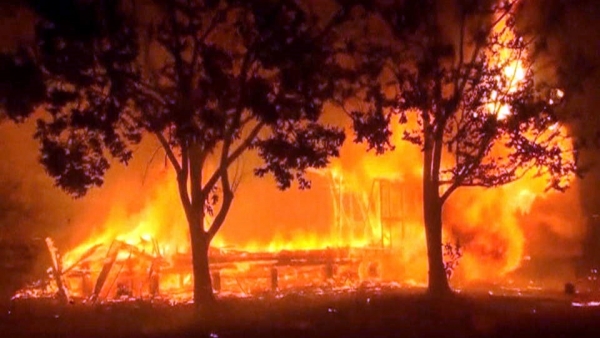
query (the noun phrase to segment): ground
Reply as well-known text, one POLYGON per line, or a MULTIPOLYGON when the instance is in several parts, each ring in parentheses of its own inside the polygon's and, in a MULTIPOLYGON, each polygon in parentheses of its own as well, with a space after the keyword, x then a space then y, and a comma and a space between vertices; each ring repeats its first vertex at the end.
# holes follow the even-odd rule
POLYGON ((368 292, 355 291, 341 294, 313 295, 292 294, 281 297, 267 296, 249 299, 220 299, 216 311, 195 312, 191 305, 170 305, 164 302, 130 302, 94 305, 74 304, 62 307, 47 301, 36 300, 15 302, 0 315, 0 331, 3 337, 59 336, 72 337, 180 337, 190 336, 218 338, 233 337, 545 337, 600 337, 600 307, 573 307, 570 296, 546 297, 514 297, 464 293, 443 302, 431 300, 421 293, 404 291, 368 292))
MULTIPOLYGON (((198 312, 189 304, 172 305, 165 301, 132 301, 91 305, 78 302, 62 306, 51 300, 40 299, 9 301, 10 297, 28 278, 35 269, 29 248, 4 250, 0 244, 0 271, 0 337, 183 337, 187 336, 219 338, 234 337, 497 337, 600 337, 600 307, 573 307, 573 301, 583 302, 584 295, 564 295, 558 287, 553 292, 537 291, 529 293, 514 288, 500 296, 500 292, 488 293, 490 286, 472 287, 449 300, 436 301, 426 298, 422 289, 374 285, 356 290, 299 290, 281 295, 266 294, 250 298, 221 297, 215 309, 198 312)), ((587 301, 600 298, 589 295, 587 301)))

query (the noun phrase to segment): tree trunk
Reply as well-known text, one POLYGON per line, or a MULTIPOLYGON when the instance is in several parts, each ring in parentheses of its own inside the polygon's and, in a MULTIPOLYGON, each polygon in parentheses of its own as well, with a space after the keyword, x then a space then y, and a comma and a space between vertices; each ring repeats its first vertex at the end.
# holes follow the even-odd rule
POLYGON ((194 286, 194 305, 199 306, 209 304, 214 302, 214 296, 212 288, 212 283, 210 274, 208 253, 210 243, 208 235, 202 230, 198 224, 190 224, 191 249, 192 253, 193 276, 194 286))
POLYGON ((448 282, 443 259, 442 242, 442 205, 440 199, 437 195, 433 195, 433 191, 429 190, 430 193, 425 193, 424 204, 424 216, 426 235, 428 262, 429 271, 428 272, 428 293, 434 297, 449 295, 451 292, 448 282))

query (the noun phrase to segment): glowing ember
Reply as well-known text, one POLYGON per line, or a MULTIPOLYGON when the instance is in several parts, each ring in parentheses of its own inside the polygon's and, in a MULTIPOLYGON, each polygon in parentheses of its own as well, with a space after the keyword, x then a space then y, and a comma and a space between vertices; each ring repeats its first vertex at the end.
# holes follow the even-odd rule
POLYGON ((590 301, 588 302, 572 302, 572 306, 575 307, 595 307, 600 306, 600 301, 590 301))

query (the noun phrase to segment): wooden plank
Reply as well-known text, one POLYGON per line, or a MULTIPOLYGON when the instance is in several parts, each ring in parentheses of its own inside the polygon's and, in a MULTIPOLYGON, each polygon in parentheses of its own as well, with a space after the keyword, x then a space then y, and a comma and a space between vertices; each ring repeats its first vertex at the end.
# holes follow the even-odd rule
POLYGON ((44 239, 51 259, 54 278, 58 288, 57 295, 60 301, 65 304, 69 302, 69 297, 68 292, 63 279, 62 262, 59 254, 57 249, 54 244, 53 240, 49 237, 44 239))
POLYGON ((116 260, 120 249, 123 243, 119 241, 113 241, 107 253, 106 257, 105 262, 99 275, 96 281, 93 293, 91 297, 92 302, 95 302, 97 300, 100 293, 116 260))
POLYGON ((76 268, 96 252, 98 248, 102 247, 102 244, 97 244, 91 247, 82 254, 80 258, 69 267, 64 270, 62 274, 66 274, 72 270, 76 268))

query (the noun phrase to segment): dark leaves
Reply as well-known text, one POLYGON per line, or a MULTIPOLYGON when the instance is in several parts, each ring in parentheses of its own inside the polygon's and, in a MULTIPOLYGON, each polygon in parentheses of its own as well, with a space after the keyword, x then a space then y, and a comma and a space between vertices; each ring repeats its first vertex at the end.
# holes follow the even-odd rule
MULTIPOLYGON (((231 71, 233 65, 233 61, 230 54, 224 50, 213 44, 208 44, 202 48, 202 59, 205 79, 208 85, 204 90, 226 90, 231 84, 229 74, 231 71)), ((219 93, 215 93, 215 95, 219 95, 219 93)))
POLYGON ((274 123, 278 119, 278 114, 276 107, 273 103, 275 94, 272 88, 272 84, 266 79, 256 76, 255 76, 247 80, 245 93, 246 95, 243 99, 246 106, 250 108, 253 114, 262 120, 270 124, 274 123))
POLYGON ((289 188, 294 178, 298 179, 301 188, 309 188, 309 182, 303 176, 307 168, 324 168, 329 162, 329 158, 339 156, 339 148, 343 143, 345 136, 342 130, 334 127, 323 126, 315 123, 311 123, 303 127, 297 125, 293 129, 276 130, 273 137, 256 142, 255 147, 265 162, 263 166, 255 170, 256 174, 261 177, 269 173, 273 174, 280 189, 289 188))
MULTIPOLYGON (((172 148, 194 144, 206 154, 217 154, 221 146, 229 143, 232 151, 242 144, 252 144, 265 161, 265 166, 257 170, 258 175, 274 173, 281 187, 286 187, 296 178, 304 188, 309 185, 302 174, 310 166, 323 167, 330 156, 335 156, 344 138, 342 131, 318 123, 324 104, 336 94, 335 90, 342 78, 349 79, 337 64, 329 35, 321 32, 323 26, 316 23, 303 6, 293 1, 156 1, 156 13, 148 27, 139 27, 139 13, 134 13, 128 3, 117 0, 94 2, 63 0, 64 14, 40 3, 41 18, 36 31, 36 59, 32 69, 39 72, 40 82, 49 86, 30 92, 44 94, 30 106, 43 106, 49 115, 38 124, 37 137, 42 145, 42 162, 57 184, 76 196, 101 183, 110 157, 126 164, 132 156, 131 146, 141 141, 143 135, 159 133, 165 136, 165 144, 172 148), (247 139, 248 129, 258 123, 266 125, 269 130, 247 139), (80 13, 85 22, 71 18, 80 13)), ((343 22, 343 14, 332 23, 337 26, 343 22)), ((33 110, 28 106, 20 110, 33 110)))
POLYGON ((46 169, 49 175, 55 179, 56 185, 75 197, 82 197, 91 187, 102 185, 104 175, 109 166, 108 160, 104 157, 100 148, 89 146, 94 143, 86 136, 79 137, 74 135, 70 138, 66 140, 62 140, 55 138, 48 138, 41 131, 37 136, 41 141, 41 150, 42 154, 40 160, 46 169))
MULTIPOLYGON (((442 169, 439 177, 458 185, 496 186, 509 183, 523 176, 524 172, 533 171, 548 178, 550 187, 560 190, 564 189, 569 176, 576 172, 576 157, 564 133, 559 132, 555 110, 562 100, 554 94, 548 95, 541 86, 534 84, 534 67, 523 69, 524 79, 516 84, 505 75, 513 60, 519 59, 527 66, 534 61, 524 57, 526 47, 523 38, 508 39, 483 24, 480 29, 465 29, 466 36, 456 43, 464 42, 464 46, 445 44, 443 27, 430 9, 434 4, 429 1, 409 2, 398 7, 381 5, 377 9, 395 38, 387 51, 377 38, 368 39, 359 53, 364 60, 376 60, 384 58, 387 69, 376 64, 366 70, 368 80, 361 83, 367 108, 351 114, 357 142, 364 142, 379 154, 392 147, 389 140, 392 132, 389 125, 391 116, 397 116, 403 129, 398 130, 403 139, 423 149, 436 152, 431 158, 441 157, 442 169), (458 53, 474 49, 479 53, 473 56, 458 53), (392 91, 397 94, 394 100, 387 99, 392 91), (499 51, 514 58, 498 57, 499 51), (400 13, 400 7, 407 12, 400 13)), ((460 1, 460 14, 467 20, 489 21, 492 17, 505 13, 507 4, 492 6, 494 2, 468 1, 460 1)), ((515 23, 509 14, 505 19, 506 29, 514 28, 515 23)))
POLYGON ((391 144, 390 139, 392 133, 390 125, 390 115, 380 111, 378 112, 370 113, 352 112, 351 115, 353 123, 353 129, 355 132, 355 142, 367 142, 369 151, 374 148, 377 154, 382 154, 388 150, 393 150, 394 146, 391 144))
POLYGON ((4 114, 14 121, 22 121, 32 113, 36 106, 40 104, 46 97, 46 88, 41 70, 35 64, 31 56, 26 51, 22 50, 14 54, 0 54, 0 114, 4 114))

